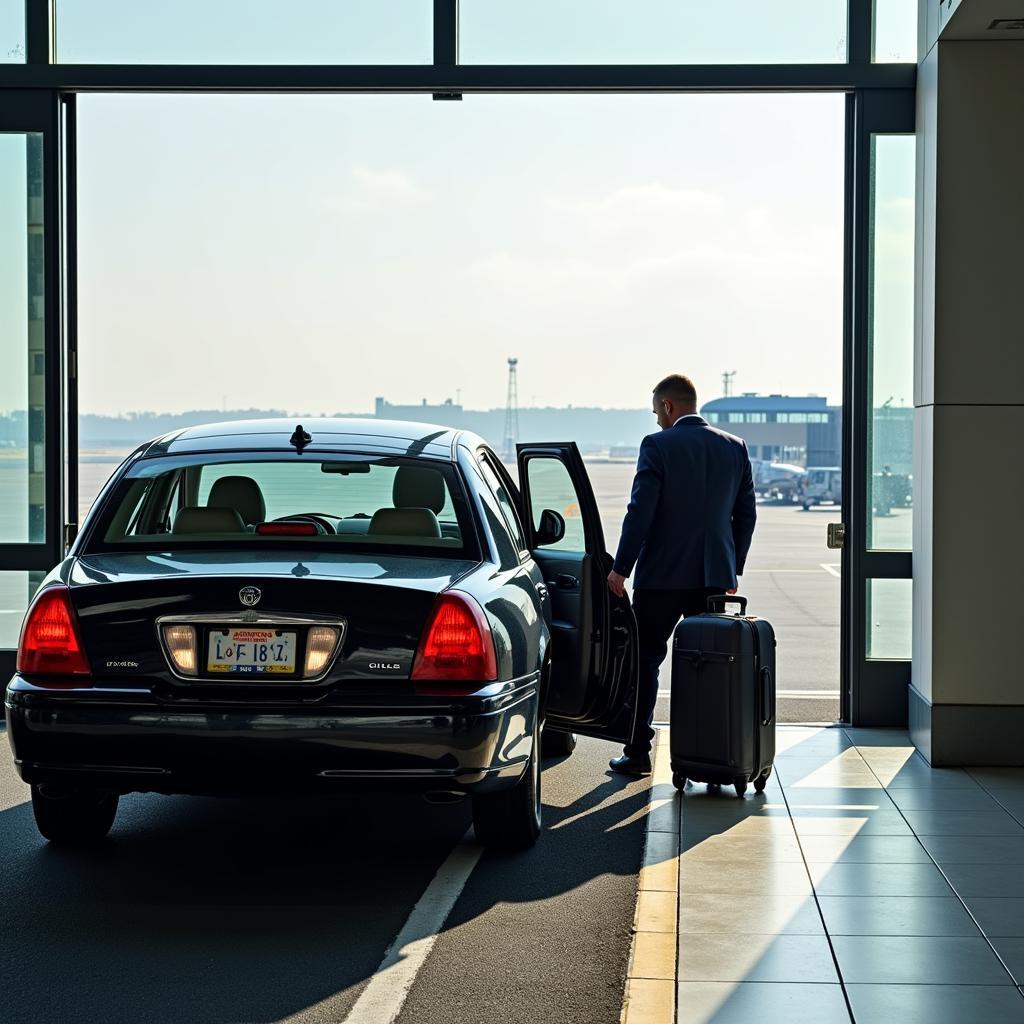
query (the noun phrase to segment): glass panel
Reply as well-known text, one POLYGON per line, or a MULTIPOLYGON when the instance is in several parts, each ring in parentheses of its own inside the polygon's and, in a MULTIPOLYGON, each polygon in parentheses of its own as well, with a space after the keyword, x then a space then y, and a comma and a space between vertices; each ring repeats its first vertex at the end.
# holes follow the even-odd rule
MULTIPOLYGON (((508 356, 518 357, 520 441, 574 438, 585 454, 610 551, 615 551, 642 438, 655 429, 650 390, 664 374, 681 369, 696 380, 703 408, 757 391, 756 403, 726 405, 718 422, 747 441, 759 462, 760 522, 743 586, 754 611, 777 623, 780 666, 788 690, 809 692, 779 703, 785 720, 830 721, 838 715, 839 585, 836 553, 825 549, 825 522, 841 517, 833 507, 804 511, 793 501, 805 467, 839 467, 838 401, 842 391, 844 95, 478 95, 461 104, 424 103, 422 96, 180 96, 88 94, 78 97, 79 263, 89 274, 80 296, 81 494, 94 492, 124 454, 140 441, 190 424, 298 413, 366 415, 455 426, 503 446, 508 356), (730 409, 827 415, 828 423, 724 422, 730 409), (301 159, 266 126, 283 124, 302 144, 301 159), (196 244, 216 224, 217 245, 196 244), (139 238, 152 240, 139 260, 139 238)), ((496 533, 505 534, 496 500, 488 511, 496 533)), ((830 501, 836 477, 817 496, 830 501)))
POLYGON ((483 502, 485 516, 491 533, 496 545, 500 566, 505 569, 518 567, 520 561, 517 547, 512 537, 505 519, 501 512, 496 498, 485 480, 482 467, 478 460, 472 460, 469 464, 475 474, 474 478, 477 490, 483 502))
POLYGON ((160 550, 214 541, 227 546, 262 546, 288 536, 288 541, 304 546, 354 545, 372 550, 378 547, 445 548, 455 558, 467 553, 463 541, 467 524, 455 473, 445 464, 422 466, 410 460, 349 459, 225 462, 209 455, 141 459, 131 468, 100 512, 101 548, 160 550), (197 486, 195 501, 187 497, 186 482, 197 486))
POLYGON ((698 0, 633 0, 626 6, 619 0, 460 0, 459 62, 470 64, 679 64, 837 63, 846 61, 847 0, 776 0, 768 5, 761 0, 733 0, 729 5, 698 0))
POLYGON ((28 605, 45 575, 41 572, 9 571, 0 571, 0 650, 5 649, 9 650, 17 647, 22 622, 28 605))
POLYGON ((503 483, 486 460, 481 460, 480 465, 485 479, 496 498, 508 528, 508 532, 515 542, 519 551, 525 550, 525 541, 520 528, 518 516, 513 502, 503 483))
POLYGON ((871 262, 868 335, 869 355, 869 439, 870 481, 868 511, 868 547, 877 550, 910 550, 912 545, 913 342, 913 313, 915 142, 913 135, 878 135, 872 137, 872 161, 870 255, 871 262))
POLYGON ((873 31, 873 60, 877 62, 917 62, 918 0, 875 0, 873 31))
POLYGON ((873 579, 868 581, 867 612, 868 623, 866 656, 870 660, 910 660, 912 655, 912 579, 873 579))
POLYGON ((25 59, 25 0, 0 0, 0 63, 23 63, 25 59))
POLYGON ((586 548, 584 528, 575 488, 567 468, 563 462, 554 458, 533 458, 527 464, 531 507, 530 511, 535 529, 539 528, 542 514, 545 509, 550 509, 561 515, 565 522, 564 536, 556 543, 543 546, 545 550, 573 552, 584 552, 586 548))
POLYGON ((43 268, 42 134, 0 134, 0 543, 44 542, 45 536, 45 481, 44 414, 45 374, 43 268))
POLYGON ((432 0, 377 0, 373 4, 354 0, 236 0, 98 0, 56 0, 56 60, 67 63, 192 64, 424 64, 432 62, 432 0))

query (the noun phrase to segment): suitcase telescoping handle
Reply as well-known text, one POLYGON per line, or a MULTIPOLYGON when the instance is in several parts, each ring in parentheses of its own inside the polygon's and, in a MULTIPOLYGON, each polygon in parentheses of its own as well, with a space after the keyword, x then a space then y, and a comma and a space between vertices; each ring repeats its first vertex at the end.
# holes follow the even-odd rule
POLYGON ((739 595, 733 595, 721 594, 707 597, 707 607, 709 612, 715 612, 720 608, 723 613, 727 605, 736 603, 740 606, 740 614, 745 616, 748 602, 747 598, 739 595))

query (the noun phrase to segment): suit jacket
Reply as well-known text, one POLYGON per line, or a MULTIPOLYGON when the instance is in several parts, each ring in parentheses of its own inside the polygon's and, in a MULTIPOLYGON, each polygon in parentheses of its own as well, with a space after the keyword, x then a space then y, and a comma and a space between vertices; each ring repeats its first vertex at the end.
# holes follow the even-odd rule
POLYGON ((637 470, 613 569, 628 577, 636 565, 634 588, 669 589, 733 588, 743 571, 756 520, 756 505, 751 466, 744 440, 710 426, 702 417, 692 416, 678 420, 674 426, 645 437, 640 448, 637 470))

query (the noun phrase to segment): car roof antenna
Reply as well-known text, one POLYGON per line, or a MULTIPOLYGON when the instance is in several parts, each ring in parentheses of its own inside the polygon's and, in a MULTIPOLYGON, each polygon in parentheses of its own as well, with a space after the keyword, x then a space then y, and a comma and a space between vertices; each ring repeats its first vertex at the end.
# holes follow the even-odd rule
POLYGON ((302 449, 311 442, 312 438, 310 434, 299 423, 290 438, 290 443, 301 453, 302 449))

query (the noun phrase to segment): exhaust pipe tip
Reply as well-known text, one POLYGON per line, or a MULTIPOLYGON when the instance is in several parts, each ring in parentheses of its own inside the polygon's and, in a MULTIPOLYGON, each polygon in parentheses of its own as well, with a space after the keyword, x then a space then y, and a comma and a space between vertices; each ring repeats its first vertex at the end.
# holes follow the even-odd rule
POLYGON ((437 804, 450 804, 459 802, 465 798, 467 794, 460 790, 430 790, 423 793, 423 797, 428 803, 437 804))

